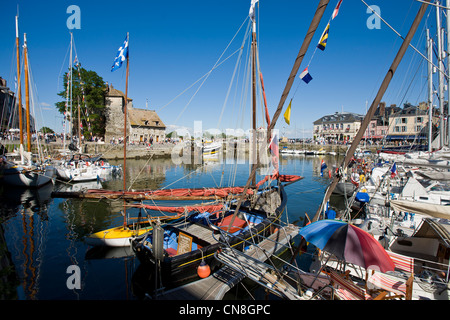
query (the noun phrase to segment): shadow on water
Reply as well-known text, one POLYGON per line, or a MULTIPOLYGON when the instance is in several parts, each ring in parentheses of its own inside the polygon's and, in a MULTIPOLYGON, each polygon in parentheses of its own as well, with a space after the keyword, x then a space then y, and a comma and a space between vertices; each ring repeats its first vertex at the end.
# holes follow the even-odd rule
MULTIPOLYGON (((50 192, 63 186, 58 183, 47 185, 41 188, 20 190, 4 186, 0 187, 0 258, 3 264, 2 274, 7 274, 1 280, 0 298, 6 300, 20 299, 27 300, 35 300, 62 299, 67 300, 112 299, 118 300, 143 298, 149 289, 154 288, 154 270, 143 270, 138 260, 133 256, 130 248, 91 248, 84 241, 85 235, 123 224, 123 201, 53 198, 50 192), (78 266, 80 271, 80 289, 69 289, 66 282, 70 276, 66 271, 69 266, 78 266)), ((245 162, 236 166, 231 163, 209 163, 205 165, 176 165, 169 159, 141 160, 127 160, 127 186, 134 189, 183 188, 213 187, 235 185, 245 185, 251 167, 245 162)), ((312 217, 320 204, 325 190, 330 180, 320 175, 321 157, 280 158, 280 171, 284 174, 298 174, 305 178, 287 187, 288 203, 284 219, 301 225, 305 223, 305 213, 312 217)), ((123 190, 123 179, 102 182, 102 188, 109 190, 123 190)), ((140 211, 136 208, 127 208, 126 213, 131 216, 137 216, 140 211)), ((238 291, 237 297, 242 298, 245 290, 241 287, 233 289, 238 291)), ((325 158, 329 166, 333 166, 334 158, 325 158)), ((82 188, 82 186, 64 186, 68 188, 82 188)), ((230 290, 230 297, 235 297, 236 293, 230 290)), ((301 255, 299 263, 306 257, 301 255)))

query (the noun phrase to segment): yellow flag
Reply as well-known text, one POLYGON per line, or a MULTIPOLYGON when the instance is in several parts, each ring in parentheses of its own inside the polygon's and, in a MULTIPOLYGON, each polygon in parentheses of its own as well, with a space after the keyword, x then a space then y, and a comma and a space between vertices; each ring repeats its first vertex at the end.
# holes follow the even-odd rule
POLYGON ((291 110, 291 106, 292 100, 291 100, 287 109, 285 113, 284 114, 284 118, 287 124, 290 125, 290 120, 291 110))

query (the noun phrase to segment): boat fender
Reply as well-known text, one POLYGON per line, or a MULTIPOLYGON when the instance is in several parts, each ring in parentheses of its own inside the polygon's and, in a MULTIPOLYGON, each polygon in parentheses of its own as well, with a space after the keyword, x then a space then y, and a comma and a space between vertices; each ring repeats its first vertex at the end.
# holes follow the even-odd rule
POLYGON ((205 278, 209 276, 211 272, 210 267, 209 265, 204 262, 204 260, 202 260, 198 268, 197 267, 197 272, 200 278, 205 278))

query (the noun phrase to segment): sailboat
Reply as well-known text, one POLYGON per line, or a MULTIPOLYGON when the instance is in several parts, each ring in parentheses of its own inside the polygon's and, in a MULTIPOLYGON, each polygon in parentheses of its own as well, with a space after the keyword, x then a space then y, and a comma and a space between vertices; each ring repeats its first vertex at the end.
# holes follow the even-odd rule
MULTIPOLYGON (((287 203, 287 196, 284 185, 303 179, 299 176, 280 175, 278 171, 278 139, 276 134, 270 134, 276 122, 276 118, 268 126, 268 137, 271 137, 270 143, 274 170, 272 175, 268 175, 256 184, 255 178, 259 165, 257 161, 252 162, 251 172, 246 184, 237 195, 237 198, 219 202, 220 208, 187 212, 178 219, 170 223, 164 225, 156 223, 151 231, 131 241, 132 247, 142 265, 149 270, 153 269, 160 275, 162 280, 160 284, 166 288, 179 285, 184 282, 200 278, 204 278, 222 266, 221 262, 215 258, 215 253, 226 244, 238 250, 244 250, 251 243, 257 243, 277 230, 276 226, 285 210, 287 203)), ((256 25, 255 18, 252 12, 257 1, 253 0, 250 11, 252 30, 252 42, 251 49, 253 88, 253 112, 252 121, 254 132, 256 132, 255 112, 256 108, 256 25)), ((250 143, 255 147, 256 138, 250 143)), ((214 190, 220 191, 220 187, 214 190)))
MULTIPOLYGON (((81 153, 81 143, 82 139, 81 134, 81 130, 82 126, 80 112, 80 103, 78 103, 78 147, 72 141, 68 146, 68 150, 66 150, 66 132, 64 132, 63 145, 61 152, 64 157, 60 160, 54 160, 56 172, 58 179, 75 183, 99 180, 106 180, 114 173, 119 172, 120 167, 112 166, 104 159, 99 156, 94 156, 81 153)), ((73 34, 69 33, 71 34, 70 45, 69 71, 67 75, 66 102, 66 108, 65 113, 70 116, 65 117, 67 121, 70 135, 72 135, 72 129, 73 121, 72 117, 73 91, 73 63, 78 69, 78 74, 83 96, 82 100, 85 101, 84 92, 81 76, 80 67, 80 63, 77 56, 73 62, 73 50, 74 44, 73 34)), ((63 130, 66 131, 66 123, 63 130)))
POLYGON ((25 89, 26 111, 26 119, 27 151, 24 150, 24 136, 22 118, 22 111, 20 89, 20 59, 18 21, 18 16, 16 16, 16 39, 17 61, 18 87, 18 94, 19 98, 16 105, 19 113, 20 139, 20 146, 18 152, 10 152, 6 154, 6 161, 2 162, 0 169, 2 172, 4 184, 22 187, 30 187, 37 188, 49 183, 53 182, 54 168, 47 163, 43 163, 43 161, 34 162, 31 147, 31 135, 30 102, 30 83, 29 70, 28 51, 26 38, 26 34, 24 34, 23 56, 24 64, 25 89))

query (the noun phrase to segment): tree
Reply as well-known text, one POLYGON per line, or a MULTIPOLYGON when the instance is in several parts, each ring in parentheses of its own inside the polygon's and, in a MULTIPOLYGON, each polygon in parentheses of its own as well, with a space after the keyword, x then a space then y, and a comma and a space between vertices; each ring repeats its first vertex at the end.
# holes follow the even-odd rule
POLYGON ((54 134, 53 133, 55 132, 50 128, 46 127, 42 127, 40 130, 40 132, 45 133, 43 134, 48 133, 54 134))
POLYGON ((104 137, 106 124, 105 105, 105 99, 106 85, 102 78, 95 71, 87 70, 79 66, 73 69, 72 78, 72 112, 70 112, 70 103, 67 99, 67 92, 69 71, 64 74, 64 90, 57 94, 65 100, 55 104, 61 114, 63 114, 67 111, 68 116, 66 120, 73 122, 71 135, 77 135, 79 126, 78 123, 78 105, 80 105, 81 120, 83 129, 82 134, 87 140, 94 136, 99 136, 104 137), (84 96, 84 105, 83 103, 84 96))

